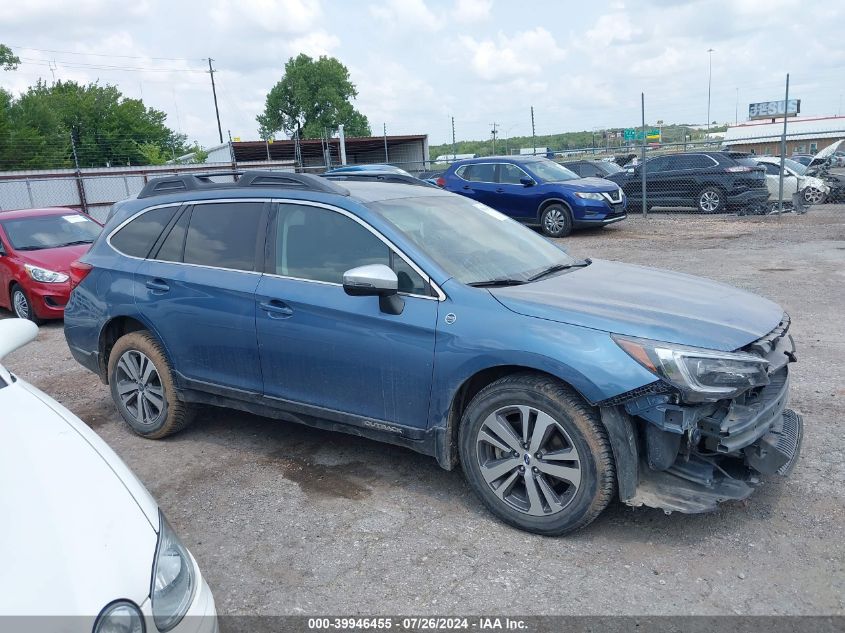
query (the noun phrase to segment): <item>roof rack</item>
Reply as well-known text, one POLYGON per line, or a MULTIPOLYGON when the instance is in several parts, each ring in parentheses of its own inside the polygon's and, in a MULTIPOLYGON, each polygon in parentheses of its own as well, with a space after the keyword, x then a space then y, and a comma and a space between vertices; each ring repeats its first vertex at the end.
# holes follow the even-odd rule
POLYGON ((361 180, 366 181, 395 183, 429 187, 436 187, 436 186, 413 176, 385 171, 363 171, 359 172, 324 173, 320 176, 328 180, 361 180))
POLYGON ((350 192, 343 187, 327 180, 311 174, 262 170, 248 170, 244 171, 224 171, 195 174, 182 174, 153 178, 146 184, 137 197, 144 198, 181 192, 252 187, 266 187, 304 190, 348 196, 350 192), (215 182, 212 177, 235 177, 234 182, 215 182))

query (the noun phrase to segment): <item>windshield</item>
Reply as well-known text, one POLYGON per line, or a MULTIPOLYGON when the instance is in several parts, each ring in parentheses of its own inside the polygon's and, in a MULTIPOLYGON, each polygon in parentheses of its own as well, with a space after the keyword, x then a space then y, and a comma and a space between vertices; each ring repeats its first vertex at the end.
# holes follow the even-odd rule
POLYGON ((482 283, 497 280, 525 281, 547 269, 557 265, 568 266, 576 263, 574 259, 532 230, 480 203, 458 196, 433 196, 390 200, 367 204, 371 208, 378 212, 404 234, 454 278, 465 284, 482 283))
POLYGON ((526 162, 525 165, 540 181, 547 182, 557 182, 580 178, 577 174, 559 164, 547 159, 541 159, 541 160, 526 162))
POLYGON ((786 158, 788 159, 784 159, 784 163, 785 167, 794 171, 797 175, 801 176, 805 175, 808 167, 796 161, 786 158))
POLYGON ((620 167, 617 163, 609 161, 602 161, 602 165, 608 174, 612 174, 621 172, 626 171, 620 167))
POLYGON ((2 221, 2 225, 13 248, 19 251, 46 249, 84 243, 91 243, 95 240, 101 229, 99 225, 86 217, 79 214, 66 214, 60 215, 36 216, 2 221))

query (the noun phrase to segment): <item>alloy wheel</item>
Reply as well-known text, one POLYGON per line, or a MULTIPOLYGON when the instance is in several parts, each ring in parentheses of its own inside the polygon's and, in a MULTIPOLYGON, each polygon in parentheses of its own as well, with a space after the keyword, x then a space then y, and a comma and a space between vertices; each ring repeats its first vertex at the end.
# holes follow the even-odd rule
POLYGON ((13 294, 13 306, 17 317, 23 319, 30 319, 30 307, 27 299, 22 290, 16 290, 13 294))
POLYGON ((702 210, 706 212, 713 212, 719 208, 720 202, 719 194, 714 191, 706 191, 701 194, 699 201, 699 205, 702 210))
POLYGON ((545 227, 549 233, 556 234, 563 230, 566 224, 566 219, 563 212, 560 209, 554 208, 546 212, 544 220, 545 227))
POLYGON ((805 201, 809 204, 819 204, 822 200, 824 196, 823 192, 813 187, 810 187, 804 190, 804 197, 805 201))
POLYGON ((476 439, 477 454, 481 475, 497 497, 515 510, 533 516, 548 516, 563 511, 575 496, 581 481, 581 462, 577 449, 563 426, 550 415, 534 407, 522 405, 500 407, 488 416, 480 426, 476 439))
POLYGON ((159 375, 152 361, 142 352, 135 350, 128 350, 119 359, 116 368, 116 385, 117 393, 124 408, 136 421, 140 426, 155 426, 166 412, 166 404, 163 386, 159 375))

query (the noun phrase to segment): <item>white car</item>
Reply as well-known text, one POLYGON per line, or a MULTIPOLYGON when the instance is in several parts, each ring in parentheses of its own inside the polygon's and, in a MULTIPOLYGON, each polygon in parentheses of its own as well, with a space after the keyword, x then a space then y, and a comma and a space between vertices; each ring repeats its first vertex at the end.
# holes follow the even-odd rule
MULTIPOLYGON (((808 204, 821 204, 830 192, 830 187, 822 179, 804 175, 807 168, 796 161, 786 158, 784 162, 783 201, 791 201, 794 192, 802 192, 804 202, 808 204)), ((780 157, 755 157, 756 162, 766 169, 766 182, 769 193, 769 202, 778 201, 779 189, 780 157)))
MULTIPOLYGON (((0 497, 3 528, 0 543, 0 618, 8 624, 20 617, 21 630, 55 630, 91 633, 210 633, 218 630, 214 599, 194 559, 169 526, 152 496, 123 462, 90 428, 56 401, 0 366, 0 497)), ((0 358, 34 339, 38 329, 32 322, 19 319, 0 319, 0 358)))

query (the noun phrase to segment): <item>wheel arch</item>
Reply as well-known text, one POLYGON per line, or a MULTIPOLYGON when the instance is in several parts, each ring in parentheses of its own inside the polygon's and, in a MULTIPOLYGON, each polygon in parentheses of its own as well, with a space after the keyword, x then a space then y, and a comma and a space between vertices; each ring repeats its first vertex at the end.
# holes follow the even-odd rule
POLYGON ((458 449, 458 435, 461 419, 465 410, 474 397, 486 386, 506 376, 523 373, 530 373, 551 378, 567 386, 580 396, 588 406, 593 406, 589 399, 576 387, 572 383, 549 371, 525 364, 501 364, 487 367, 479 370, 464 379, 452 395, 443 431, 440 435, 441 439, 436 445, 436 457, 441 467, 448 470, 454 469, 459 464, 458 449))
POLYGON ((169 352, 166 345, 153 326, 140 316, 141 315, 121 315, 112 317, 102 326, 98 339, 98 355, 101 381, 108 385, 108 369, 110 354, 115 343, 123 336, 132 332, 143 331, 149 332, 160 344, 168 360, 172 362, 169 352))
POLYGON ((571 204, 565 199, 561 197, 551 197, 543 200, 538 207, 536 217, 537 222, 540 223, 543 213, 547 207, 553 204, 562 204, 570 214, 570 218, 574 221, 574 213, 571 204))

